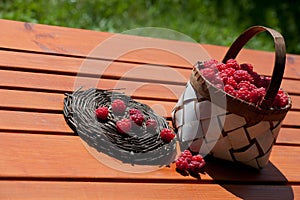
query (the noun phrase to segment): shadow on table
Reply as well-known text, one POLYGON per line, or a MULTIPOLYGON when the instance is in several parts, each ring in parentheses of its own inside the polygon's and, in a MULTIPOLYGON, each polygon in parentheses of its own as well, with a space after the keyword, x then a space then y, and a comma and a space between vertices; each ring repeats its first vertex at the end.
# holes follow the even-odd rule
POLYGON ((267 165, 264 169, 260 170, 255 169, 247 166, 207 156, 206 160, 207 163, 205 171, 215 182, 219 184, 228 191, 240 198, 245 199, 294 199, 294 195, 291 186, 284 184, 288 182, 283 174, 270 162, 267 165))

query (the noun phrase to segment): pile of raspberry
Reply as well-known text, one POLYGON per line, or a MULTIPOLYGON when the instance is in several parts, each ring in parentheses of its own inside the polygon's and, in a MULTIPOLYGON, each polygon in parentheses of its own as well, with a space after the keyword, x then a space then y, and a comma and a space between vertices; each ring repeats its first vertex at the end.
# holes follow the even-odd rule
POLYGON ((183 175, 187 175, 189 174, 192 176, 198 176, 199 174, 204 172, 205 161, 201 155, 192 155, 192 153, 188 150, 184 150, 186 151, 183 151, 175 162, 176 164, 176 171, 183 175))
MULTIPOLYGON (((119 99, 117 99, 112 102, 111 106, 111 110, 112 114, 119 117, 121 116, 120 120, 116 121, 116 129, 118 133, 123 135, 125 136, 129 135, 133 128, 136 127, 144 127, 150 132, 156 132, 157 130, 157 122, 153 119, 149 119, 145 120, 144 114, 139 110, 135 108, 128 108, 123 100, 119 99)), ((110 111, 109 107, 104 106, 100 106, 95 110, 95 114, 98 120, 102 122, 104 122, 108 120, 110 111)), ((174 139, 175 135, 172 129, 164 128, 160 131, 160 136, 162 140, 166 143, 170 142, 174 139)))
MULTIPOLYGON (((253 70, 253 66, 250 64, 238 64, 235 59, 230 59, 225 63, 221 63, 213 59, 204 62, 204 66, 199 70, 205 78, 213 84, 218 88, 223 89, 227 93, 242 100, 252 103, 256 105, 260 103, 265 95, 270 82, 270 78, 268 77, 261 76, 254 71, 253 70)), ((288 103, 288 97, 286 93, 281 89, 280 89, 277 94, 276 98, 272 104, 272 107, 276 108, 280 108, 285 107, 288 103)))

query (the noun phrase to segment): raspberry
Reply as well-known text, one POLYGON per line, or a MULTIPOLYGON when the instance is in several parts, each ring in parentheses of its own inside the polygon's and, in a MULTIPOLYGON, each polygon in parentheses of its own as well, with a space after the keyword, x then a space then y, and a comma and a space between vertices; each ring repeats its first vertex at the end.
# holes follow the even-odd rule
POLYGON ((191 161, 193 156, 192 155, 190 151, 188 150, 186 150, 180 154, 180 158, 184 158, 185 159, 189 162, 191 161))
POLYGON ((188 164, 188 168, 187 169, 190 174, 197 174, 201 172, 205 164, 205 162, 202 162, 192 161, 188 164))
POLYGON ((187 170, 188 166, 188 161, 187 160, 183 158, 180 158, 176 160, 176 169, 180 171, 183 171, 187 170))
POLYGON ((236 91, 236 97, 242 100, 243 100, 247 101, 249 97, 249 93, 248 89, 242 88, 236 91))
POLYGON ((115 99, 111 105, 112 107, 112 111, 116 114, 120 115, 124 114, 125 110, 126 110, 126 106, 124 102, 125 101, 119 100, 121 99, 116 99, 116 101, 115 99))
POLYGON ((160 136, 162 140, 166 143, 172 142, 171 141, 175 136, 175 134, 174 134, 172 129, 165 128, 160 132, 160 136))
POLYGON ((143 113, 139 110, 134 108, 132 108, 129 110, 129 114, 132 115, 138 114, 142 114, 143 113))
POLYGON ((227 69, 227 68, 226 64, 222 63, 218 63, 216 66, 219 72, 223 72, 222 71, 227 69))
POLYGON ((236 70, 240 70, 241 68, 235 59, 230 59, 228 60, 227 60, 226 64, 227 68, 232 68, 236 70))
POLYGON ((201 73, 208 81, 213 82, 214 78, 215 80, 216 75, 215 70, 214 70, 210 68, 205 68, 200 70, 201 73))
POLYGON ((218 61, 214 59, 210 59, 210 60, 204 62, 204 67, 207 68, 215 68, 218 63, 218 61))
MULTIPOLYGON (((233 87, 233 86, 226 84, 224 87, 224 91, 227 93, 232 95, 232 94, 235 90, 233 87)), ((234 96, 235 96, 235 95, 234 94, 234 96)))
POLYGON ((131 121, 132 120, 127 119, 123 118, 125 119, 122 119, 116 122, 116 126, 119 133, 126 134, 130 131, 132 126, 131 121))
POLYGON ((239 89, 244 88, 249 90, 250 91, 255 90, 253 89, 257 89, 257 87, 253 84, 252 84, 248 81, 242 81, 237 85, 237 89, 239 89))
POLYGON ((273 106, 276 107, 285 107, 288 103, 288 97, 284 91, 280 89, 277 94, 273 103, 273 106))
POLYGON ((249 81, 249 82, 253 81, 253 77, 246 71, 244 70, 239 70, 235 71, 235 72, 233 76, 235 81, 238 83, 242 81, 249 81))
POLYGON ((269 86, 270 82, 271 79, 268 77, 260 77, 260 79, 258 81, 258 87, 262 87, 267 88, 269 86))
POLYGON ((176 168, 179 172, 183 174, 183 172, 189 172, 190 175, 197 175, 197 174, 202 172, 205 165, 206 164, 205 161, 201 155, 196 155, 192 156, 191 152, 188 150, 184 150, 186 151, 182 152, 176 161, 176 168))
POLYGON ((107 107, 100 107, 96 109, 95 112, 96 115, 98 119, 102 120, 106 120, 108 116, 108 112, 109 114, 108 109, 107 107))
POLYGON ((153 119, 148 119, 146 122, 146 126, 148 130, 156 130, 157 126, 157 122, 153 119))
POLYGON ((237 83, 234 79, 233 77, 229 77, 225 83, 224 84, 230 85, 234 88, 237 88, 237 83))
POLYGON ((142 114, 133 114, 135 115, 131 115, 130 118, 133 122, 139 126, 141 126, 144 121, 144 115, 142 114))
POLYGON ((266 92, 265 88, 261 87, 262 88, 257 88, 252 90, 249 95, 249 102, 256 104, 260 102, 264 96, 265 96, 266 92))
POLYGON ((230 68, 226 68, 225 70, 221 71, 226 74, 228 77, 233 76, 236 70, 234 68, 228 67, 230 68))
POLYGON ((245 63, 243 64, 240 65, 240 66, 242 70, 245 70, 249 72, 247 73, 253 72, 253 66, 251 64, 245 63))

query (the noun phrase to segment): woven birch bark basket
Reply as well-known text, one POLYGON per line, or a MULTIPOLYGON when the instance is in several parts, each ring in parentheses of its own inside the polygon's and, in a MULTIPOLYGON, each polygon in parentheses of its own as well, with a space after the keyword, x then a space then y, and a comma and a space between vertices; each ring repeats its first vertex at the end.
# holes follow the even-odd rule
POLYGON ((279 133, 282 121, 291 107, 291 101, 288 95, 288 105, 279 109, 270 107, 275 98, 280 87, 284 72, 286 55, 284 39, 281 34, 274 30, 266 27, 258 26, 254 26, 242 33, 231 46, 223 59, 223 63, 230 59, 235 59, 238 54, 245 44, 254 36, 265 31, 273 37, 275 46, 275 62, 270 83, 261 102, 257 105, 244 101, 229 94, 218 88, 208 81, 199 71, 204 63, 199 61, 193 68, 191 76, 182 95, 178 101, 172 113, 172 120, 174 128, 177 130, 181 150, 189 149, 193 152, 205 155, 209 154, 217 158, 223 159, 244 164, 261 170, 268 163, 271 151, 279 133))

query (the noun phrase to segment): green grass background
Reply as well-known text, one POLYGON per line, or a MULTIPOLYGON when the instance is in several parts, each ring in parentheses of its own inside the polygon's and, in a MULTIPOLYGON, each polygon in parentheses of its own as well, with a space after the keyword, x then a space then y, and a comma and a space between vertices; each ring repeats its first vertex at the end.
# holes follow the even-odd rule
MULTIPOLYGON (((254 25, 264 25, 275 29, 282 33, 285 38, 287 47, 287 52, 291 53, 300 54, 300 44, 299 40, 300 24, 297 20, 300 20, 300 3, 292 0, 288 1, 280 0, 267 1, 261 0, 185 0, 123 0, 47 0, 0 0, 0 18, 37 23, 94 30, 120 33, 121 32, 136 28, 149 27, 159 27, 171 29, 182 33, 192 38, 198 42, 218 45, 229 46, 240 33, 247 28, 254 25)), ((246 48, 250 48, 271 51, 273 51, 273 43, 271 37, 265 34, 261 34, 250 42, 246 48)))

